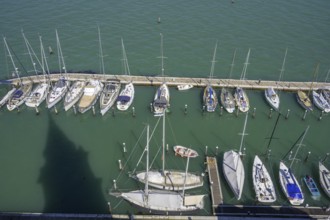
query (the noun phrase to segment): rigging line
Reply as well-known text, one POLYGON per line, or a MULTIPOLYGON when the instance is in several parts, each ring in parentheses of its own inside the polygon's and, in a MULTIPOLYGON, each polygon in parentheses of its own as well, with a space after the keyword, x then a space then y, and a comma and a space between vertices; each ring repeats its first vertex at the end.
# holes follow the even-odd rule
POLYGON ((304 135, 305 131, 303 132, 302 133, 296 141, 285 155, 286 156, 282 157, 282 160, 284 160, 289 153, 291 150, 292 152, 292 150, 296 145, 298 142, 302 137, 304 135))
POLYGON ((173 128, 171 123, 169 119, 167 118, 166 118, 168 122, 172 135, 176 144, 178 143, 176 136, 175 136, 173 128))
POLYGON ((273 129, 271 136, 269 139, 268 145, 267 146, 267 150, 265 154, 267 154, 270 147, 271 142, 273 138, 273 136, 275 132, 279 119, 281 115, 281 113, 278 113, 278 116, 273 129))
POLYGON ((9 44, 8 45, 8 46, 16 58, 22 68, 25 72, 27 75, 28 73, 27 71, 20 60, 16 54, 14 50, 13 52, 13 50, 9 44))

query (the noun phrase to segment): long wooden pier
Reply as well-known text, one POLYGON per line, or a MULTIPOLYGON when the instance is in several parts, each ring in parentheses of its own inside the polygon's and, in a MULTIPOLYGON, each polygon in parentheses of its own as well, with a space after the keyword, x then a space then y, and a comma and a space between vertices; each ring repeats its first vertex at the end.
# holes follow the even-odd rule
MULTIPOLYGON (((177 77, 169 77, 153 76, 149 75, 141 76, 116 75, 80 73, 67 73, 65 75, 68 80, 73 81, 79 80, 98 79, 102 81, 113 80, 117 80, 124 84, 126 83, 133 82, 133 84, 138 85, 156 86, 160 85, 165 81, 168 86, 175 86, 183 84, 190 84, 196 87, 204 87, 209 84, 216 88, 223 87, 227 87, 232 88, 239 87, 247 89, 263 90, 269 87, 273 87, 279 90, 290 91, 305 90, 310 90, 312 82, 279 81, 253 80, 222 79, 197 78, 177 77)), ((35 75, 33 76, 21 77, 23 83, 32 82, 36 83, 40 82, 44 80, 44 75, 35 75)), ((330 87, 330 83, 320 82, 314 82, 312 88, 314 90, 326 87, 330 87)), ((57 81, 62 74, 50 74, 49 77, 51 81, 57 81)), ((13 84, 17 84, 20 81, 17 79, 9 79, 13 84)))
POLYGON ((211 194, 212 199, 212 203, 213 215, 217 214, 216 213, 216 209, 222 204, 223 204, 223 199, 220 181, 218 167, 216 157, 206 157, 206 161, 208 172, 211 194))

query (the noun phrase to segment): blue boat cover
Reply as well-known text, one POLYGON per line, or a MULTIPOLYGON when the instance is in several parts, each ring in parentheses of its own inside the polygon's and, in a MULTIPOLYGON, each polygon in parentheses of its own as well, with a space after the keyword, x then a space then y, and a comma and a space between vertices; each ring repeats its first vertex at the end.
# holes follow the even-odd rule
POLYGON ((11 84, 12 82, 8 80, 0 80, 0 84, 11 84))
POLYGON ((119 96, 117 99, 117 101, 126 102, 127 102, 131 99, 130 98, 129 96, 119 96))
POLYGON ((20 98, 22 96, 23 92, 22 90, 16 90, 14 94, 13 93, 13 98, 20 98))
POLYGON ((298 186, 296 185, 298 184, 294 184, 288 183, 287 186, 287 191, 290 197, 292 198, 303 199, 302 194, 298 186))

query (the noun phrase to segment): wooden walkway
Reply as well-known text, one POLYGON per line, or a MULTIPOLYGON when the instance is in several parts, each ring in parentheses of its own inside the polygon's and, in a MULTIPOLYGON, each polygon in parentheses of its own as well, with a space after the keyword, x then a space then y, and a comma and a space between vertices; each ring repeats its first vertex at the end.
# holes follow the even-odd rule
POLYGON ((223 202, 223 198, 222 194, 220 181, 218 167, 216 157, 206 157, 206 161, 208 172, 210 186, 212 201, 213 215, 215 215, 216 211, 216 210, 223 202))
MULTIPOLYGON (((311 82, 303 82, 283 81, 279 82, 275 81, 255 80, 220 79, 197 78, 175 77, 147 76, 110 75, 96 74, 78 73, 68 73, 66 75, 68 79, 72 81, 79 80, 98 79, 103 81, 110 80, 118 80, 122 83, 126 83, 131 82, 136 85, 146 85, 150 86, 157 85, 161 85, 164 81, 170 86, 175 86, 183 84, 191 84, 196 87, 204 87, 209 84, 216 88, 223 87, 227 87, 231 88, 240 87, 248 89, 258 89, 263 90, 269 87, 273 87, 279 90, 291 91, 304 90, 309 90, 311 87, 311 82)), ((36 76, 22 77, 23 83, 31 81, 35 83, 43 81, 44 77, 41 75, 36 76)), ((330 83, 319 82, 315 82, 312 89, 315 90, 326 87, 330 87, 330 83)), ((59 79, 60 74, 50 74, 51 81, 55 81, 59 79)), ((18 81, 18 79, 9 80, 16 84, 18 81)))

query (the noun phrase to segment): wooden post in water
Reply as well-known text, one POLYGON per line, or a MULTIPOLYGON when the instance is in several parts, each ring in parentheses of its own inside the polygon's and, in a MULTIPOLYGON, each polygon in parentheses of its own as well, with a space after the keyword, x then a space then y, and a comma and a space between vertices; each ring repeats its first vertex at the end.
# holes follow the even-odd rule
POLYGON ((306 156, 304 161, 306 162, 308 159, 311 153, 310 150, 306 156))
POLYGON ((121 160, 118 160, 119 168, 121 171, 122 169, 122 165, 121 160))
POLYGON ((287 111, 286 117, 285 115, 285 119, 288 119, 289 118, 290 110, 289 108, 287 111))
POLYGON ((132 114, 134 118, 135 116, 135 107, 133 105, 132 110, 132 114))
POLYGON ((305 120, 308 110, 305 110, 304 114, 303 115, 302 120, 305 120))
POLYGON ((216 155, 218 155, 218 148, 220 147, 216 146, 216 155))
POLYGON ((74 114, 76 115, 77 113, 76 107, 77 106, 73 105, 74 114))
POLYGON ((126 145, 124 141, 123 146, 123 152, 126 153, 127 152, 126 149, 126 145))
POLYGON ((252 117, 255 118, 256 114, 256 107, 254 107, 252 117))
POLYGON ((94 105, 93 104, 92 109, 93 114, 95 117, 95 113, 96 114, 94 105))
POLYGON ((223 106, 221 106, 220 109, 220 116, 222 116, 223 112, 223 106))
POLYGON ((150 111, 152 114, 153 110, 153 105, 154 104, 150 103, 150 111))
POLYGON ((55 104, 54 108, 55 114, 58 114, 58 112, 55 104))
POLYGON ((39 110, 37 106, 37 104, 35 107, 36 115, 39 115, 39 110))
POLYGON ((274 109, 270 108, 269 119, 272 118, 272 114, 273 110, 274 109))
POLYGON ((114 189, 117 189, 116 180, 114 178, 113 183, 114 189))
POLYGON ((322 120, 323 115, 324 111, 322 109, 320 116, 319 115, 319 120, 322 120))
POLYGON ((187 110, 188 106, 189 105, 185 104, 184 112, 185 116, 187 114, 187 110))
POLYGON ((208 147, 209 146, 205 146, 205 155, 207 155, 208 147))

